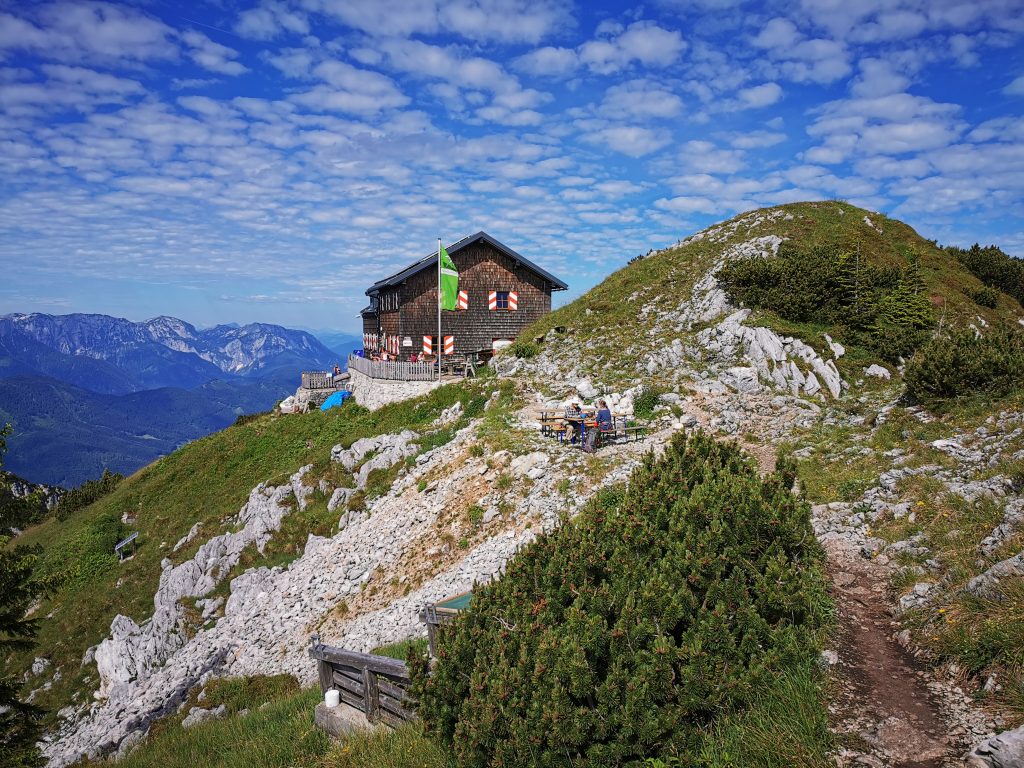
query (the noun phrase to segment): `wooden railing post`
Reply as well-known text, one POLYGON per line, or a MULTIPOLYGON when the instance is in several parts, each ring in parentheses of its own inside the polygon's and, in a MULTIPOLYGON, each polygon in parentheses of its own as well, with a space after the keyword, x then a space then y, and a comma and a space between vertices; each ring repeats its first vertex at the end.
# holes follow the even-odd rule
POLYGON ((367 720, 371 723, 376 723, 379 719, 380 704, 379 697, 379 690, 376 673, 365 667, 363 671, 363 676, 365 695, 365 713, 367 720))
POLYGON ((318 676, 322 694, 333 687, 333 671, 331 665, 326 661, 321 658, 318 662, 318 676))

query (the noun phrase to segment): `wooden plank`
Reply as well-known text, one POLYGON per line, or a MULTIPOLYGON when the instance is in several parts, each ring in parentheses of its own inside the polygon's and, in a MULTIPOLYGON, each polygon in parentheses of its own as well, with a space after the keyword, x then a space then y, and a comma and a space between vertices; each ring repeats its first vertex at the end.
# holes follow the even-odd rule
POLYGON ((312 657, 336 664, 361 669, 368 669, 398 678, 409 678, 408 666, 402 661, 372 654, 366 654, 326 645, 321 645, 309 651, 312 657))
POLYGON ((357 696, 348 691, 343 689, 339 689, 340 700, 360 711, 364 711, 365 705, 364 698, 361 696, 357 696))
POLYGON ((381 710, 390 712, 406 720, 413 719, 415 716, 414 712, 404 706, 402 701, 386 695, 381 694, 379 697, 379 705, 381 710))
POLYGON ((380 706, 380 696, 377 683, 377 676, 371 669, 365 669, 363 677, 365 692, 365 713, 368 721, 374 723, 379 720, 380 706))
POLYGON ((406 688, 394 683, 386 677, 381 675, 377 679, 378 688, 382 694, 401 700, 407 696, 406 688))
POLYGON ((364 696, 365 690, 362 681, 356 681, 335 672, 333 679, 334 684, 336 688, 347 690, 360 697, 364 696))
POLYGON ((336 664, 332 664, 336 674, 342 675, 355 682, 362 683, 362 668, 354 668, 336 664))

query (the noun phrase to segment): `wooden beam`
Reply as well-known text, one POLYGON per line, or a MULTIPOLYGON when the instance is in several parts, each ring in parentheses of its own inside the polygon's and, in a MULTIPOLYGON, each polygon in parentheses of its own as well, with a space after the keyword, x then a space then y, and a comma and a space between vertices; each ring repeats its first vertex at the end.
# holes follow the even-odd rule
POLYGON ((367 669, 397 678, 410 678, 409 671, 405 662, 387 657, 361 653, 327 645, 320 645, 310 650, 310 656, 315 659, 361 669, 367 669))

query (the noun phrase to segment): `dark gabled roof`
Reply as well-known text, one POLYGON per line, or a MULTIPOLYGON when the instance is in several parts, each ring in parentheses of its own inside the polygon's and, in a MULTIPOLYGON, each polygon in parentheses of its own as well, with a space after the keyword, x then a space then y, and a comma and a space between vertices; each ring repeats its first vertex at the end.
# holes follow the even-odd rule
MULTIPOLYGON (((489 244, 513 260, 517 265, 521 264, 551 283, 554 290, 567 290, 567 284, 513 250, 493 238, 485 232, 481 231, 463 238, 445 249, 452 256, 461 249, 481 240, 489 244)), ((437 266, 437 254, 436 250, 427 256, 404 269, 386 278, 375 283, 366 291, 366 295, 374 295, 384 288, 396 286, 425 269, 437 266)))
POLYGON ((374 314, 375 311, 373 305, 370 305, 360 310, 359 314, 362 315, 370 314, 374 314))

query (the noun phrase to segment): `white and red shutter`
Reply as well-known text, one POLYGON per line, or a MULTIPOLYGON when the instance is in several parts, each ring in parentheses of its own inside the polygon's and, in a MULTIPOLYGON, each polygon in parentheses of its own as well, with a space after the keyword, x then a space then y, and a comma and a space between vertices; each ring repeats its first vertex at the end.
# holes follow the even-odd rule
POLYGON ((518 306, 518 294, 514 291, 510 291, 508 294, 508 308, 511 312, 517 310, 518 306))
POLYGON ((457 310, 468 310, 468 295, 467 291, 460 290, 458 291, 457 310))
POLYGON ((451 335, 446 335, 448 336, 444 336, 444 354, 449 355, 455 354, 454 353, 455 337, 451 335))
POLYGON ((433 355, 433 345, 432 336, 426 336, 426 335, 422 337, 423 345, 423 354, 428 355, 433 355))
POLYGON ((497 291, 490 291, 488 295, 488 310, 496 310, 497 306, 497 291))

